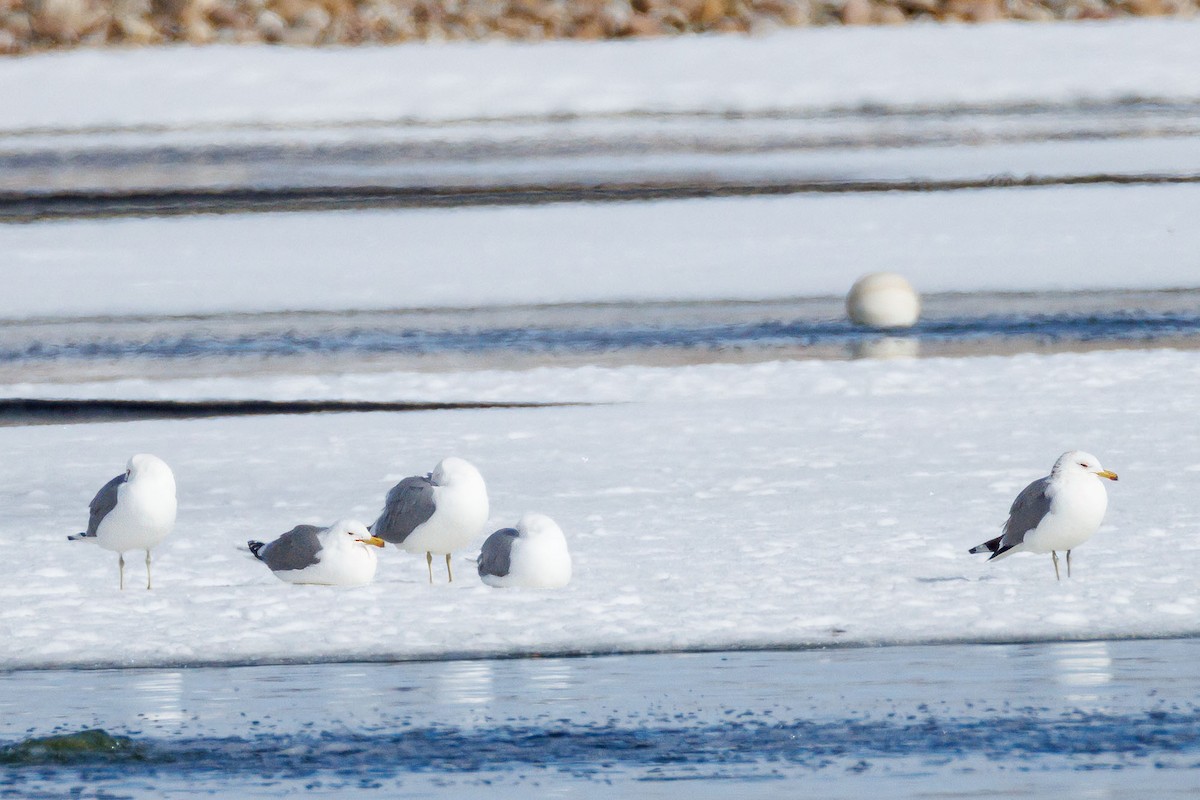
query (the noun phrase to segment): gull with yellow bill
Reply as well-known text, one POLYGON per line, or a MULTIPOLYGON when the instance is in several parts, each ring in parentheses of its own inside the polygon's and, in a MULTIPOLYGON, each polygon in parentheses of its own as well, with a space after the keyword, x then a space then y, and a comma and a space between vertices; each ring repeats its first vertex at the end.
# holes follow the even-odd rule
POLYGON ((252 554, 267 565, 276 577, 288 583, 348 586, 358 586, 370 583, 376 571, 377 557, 373 547, 384 547, 383 540, 371 535, 363 523, 353 520, 341 520, 327 528, 311 525, 299 525, 269 543, 251 540, 247 544, 252 554))
POLYGON ((990 552, 989 562, 1018 552, 1051 553, 1057 578, 1061 580, 1057 551, 1066 550, 1067 575, 1071 576, 1071 551, 1094 535, 1103 520, 1107 506, 1107 495, 1101 478, 1117 481, 1118 475, 1103 468, 1096 457, 1083 451, 1068 451, 1058 459, 1049 475, 1032 482, 1020 493, 1012 505, 1002 535, 969 549, 971 554, 990 552))

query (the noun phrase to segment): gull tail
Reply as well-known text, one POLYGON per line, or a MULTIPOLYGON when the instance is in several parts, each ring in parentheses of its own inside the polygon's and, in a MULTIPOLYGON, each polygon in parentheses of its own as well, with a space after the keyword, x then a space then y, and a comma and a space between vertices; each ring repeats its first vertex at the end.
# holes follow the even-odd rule
POLYGON ((972 548, 968 552, 971 554, 975 554, 987 552, 991 553, 989 560, 994 559, 1003 555, 1012 548, 1000 545, 1004 537, 1002 535, 991 540, 987 541, 972 548))
POLYGON ((266 545, 262 542, 253 540, 249 540, 247 543, 248 548, 255 558, 262 560, 262 558, 259 553, 261 549, 266 545))
POLYGON ((67 539, 70 541, 83 540, 96 537, 94 535, 90 535, 85 532, 81 532, 73 535, 68 535, 67 539))

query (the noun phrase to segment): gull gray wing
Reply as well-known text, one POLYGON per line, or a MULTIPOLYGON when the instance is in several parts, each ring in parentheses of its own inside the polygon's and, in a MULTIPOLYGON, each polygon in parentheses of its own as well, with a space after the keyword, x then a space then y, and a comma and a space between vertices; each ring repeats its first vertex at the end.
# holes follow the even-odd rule
POLYGON ((512 547, 514 542, 519 536, 519 532, 513 528, 506 528, 495 531, 484 542, 477 564, 479 576, 490 575, 501 577, 505 576, 510 572, 512 547))
POLYGON ((404 479, 390 490, 386 498, 384 510, 371 528, 372 534, 391 543, 398 544, 404 541, 414 530, 431 518, 436 509, 434 498, 434 485, 429 477, 412 476, 404 479))
POLYGON ((1027 533, 1036 528, 1050 511, 1051 499, 1047 493, 1050 482, 1050 477, 1044 477, 1028 485, 1017 497, 1010 508, 1010 515, 1004 526, 999 549, 994 553, 993 558, 1022 543, 1027 533))
POLYGON ((121 484, 125 483, 127 479, 124 473, 113 478, 101 488, 89 504, 90 515, 87 531, 81 536, 88 537, 96 537, 98 527, 104 519, 117 506, 118 489, 121 484))
POLYGON ((267 564, 272 571, 300 570, 318 563, 319 553, 322 548, 317 535, 326 529, 317 526, 309 525, 299 525, 255 552, 256 556, 267 564))

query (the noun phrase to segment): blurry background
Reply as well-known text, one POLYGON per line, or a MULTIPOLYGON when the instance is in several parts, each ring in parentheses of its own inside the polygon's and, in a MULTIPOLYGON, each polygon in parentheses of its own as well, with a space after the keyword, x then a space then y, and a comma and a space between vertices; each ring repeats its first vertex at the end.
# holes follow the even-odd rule
MULTIPOLYGON (((1195 345, 1198 269, 1195 215, 1200 159, 1200 80, 1194 23, 1131 20, 1056 25, 830 27, 757 36, 692 36, 584 43, 426 43, 359 49, 233 46, 79 49, 11 58, 0 64, 0 238, 8 281, 0 301, 0 382, 32 384, 10 393, 52 395, 78 379, 528 367, 543 364, 666 364, 873 355, 951 355, 1195 345), (843 299, 858 276, 883 271, 903 274, 924 299, 922 318, 899 345, 845 319, 843 299)), ((384 6, 195 4, 141 9, 172 36, 186 28, 166 21, 203 16, 223 36, 255 18, 342 20, 347 32, 384 6)), ((65 1, 10 9, 10 18, 90 8, 65 1)), ((906 12, 928 20, 958 11, 909 4, 906 12)), ((1097 6, 1112 15, 1147 9, 1097 6)), ((106 14, 142 13, 118 4, 106 14)))

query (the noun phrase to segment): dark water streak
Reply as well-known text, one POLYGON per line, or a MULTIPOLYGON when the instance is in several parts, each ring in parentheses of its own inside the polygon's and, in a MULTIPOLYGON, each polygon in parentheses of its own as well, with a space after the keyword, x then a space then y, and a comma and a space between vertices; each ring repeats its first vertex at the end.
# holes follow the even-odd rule
MULTIPOLYGON (((105 338, 37 340, 0 347, 0 364, 70 360, 274 357, 393 354, 428 355, 515 352, 527 354, 588 354, 657 349, 714 350, 737 348, 851 346, 880 338, 881 333, 841 321, 767 321, 689 326, 640 324, 617 327, 510 327, 446 330, 399 329, 350 327, 309 333, 297 329, 223 335, 217 331, 142 339, 105 338)), ((1142 314, 1129 312, 1079 315, 1024 315, 931 319, 896 334, 919 344, 1030 339, 1053 343, 1174 341, 1200 336, 1200 313, 1142 314)))
POLYGON ((901 720, 772 721, 760 718, 692 727, 685 720, 634 727, 608 725, 506 726, 476 730, 447 727, 408 727, 401 731, 301 734, 176 739, 132 738, 130 745, 116 750, 38 753, 10 744, 0 749, 0 763, 12 768, 41 768, 52 765, 97 769, 160 771, 301 775, 317 770, 345 770, 382 775, 411 772, 475 772, 526 767, 555 768, 582 775, 596 772, 598 767, 715 766, 778 762, 813 770, 844 763, 845 759, 981 757, 995 761, 1036 760, 1049 756, 1068 758, 1093 756, 1143 758, 1166 754, 1195 756, 1195 766, 1200 768, 1200 709, 1124 714, 1074 713, 1048 718, 1030 710, 1018 715, 963 719, 911 715, 901 720))
POLYGON ((0 426, 40 424, 71 424, 158 419, 194 419, 289 414, 408 412, 509 408, 542 408, 587 405, 582 403, 494 402, 389 402, 322 400, 307 401, 231 400, 84 399, 0 398, 0 426))
POLYGON ((0 223, 28 223, 70 219, 106 219, 131 217, 395 209, 457 208, 489 206, 528 206, 571 203, 598 203, 782 196, 802 194, 917 193, 1095 185, 1171 185, 1200 183, 1200 174, 1125 174, 1117 172, 1097 172, 1080 175, 997 175, 944 179, 811 179, 736 181, 691 180, 621 181, 517 184, 497 187, 383 187, 365 186, 258 189, 251 188, 161 189, 150 191, 63 190, 34 193, 0 192, 0 223))

